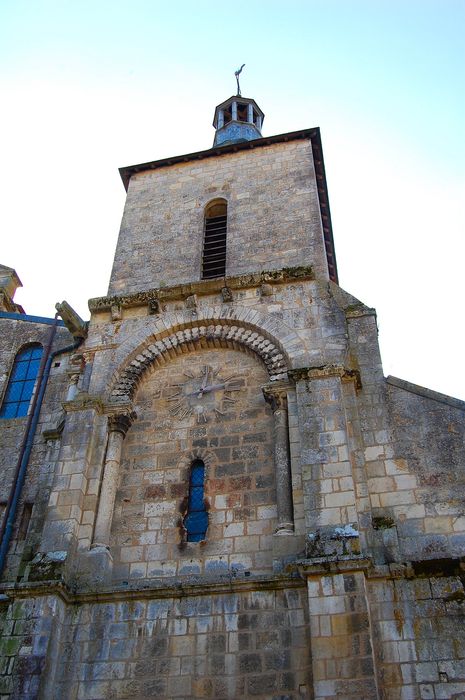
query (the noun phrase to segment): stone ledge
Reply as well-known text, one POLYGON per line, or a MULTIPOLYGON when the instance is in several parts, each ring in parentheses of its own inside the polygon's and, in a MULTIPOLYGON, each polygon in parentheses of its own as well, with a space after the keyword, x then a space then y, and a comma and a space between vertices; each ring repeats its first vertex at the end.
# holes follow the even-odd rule
POLYGON ((362 388, 361 376, 359 371, 355 369, 350 369, 338 364, 329 364, 316 367, 304 367, 288 370, 288 376, 295 382, 305 380, 324 379, 337 376, 341 378, 341 381, 354 381, 357 391, 362 388))
POLYGON ((282 284, 290 282, 313 280, 315 277, 311 266, 298 266, 229 277, 224 277, 211 280, 204 280, 187 284, 181 284, 169 287, 154 288, 130 294, 93 298, 89 300, 88 305, 91 312, 111 311, 111 307, 131 308, 145 305, 152 308, 158 304, 169 301, 184 300, 194 295, 203 296, 214 294, 221 294, 223 289, 237 290, 258 287, 264 284, 282 284))
POLYGON ((346 557, 342 556, 313 558, 296 560, 295 564, 302 576, 307 576, 325 574, 336 574, 345 573, 353 571, 368 571, 372 568, 373 564, 371 559, 362 555, 358 556, 350 555, 346 557))
POLYGON ((386 379, 387 384, 391 385, 417 395, 445 404, 463 411, 465 411, 465 401, 455 398, 415 384, 390 375, 386 379))
POLYGON ((63 582, 53 581, 28 582, 12 584, 4 584, 0 586, 0 599, 6 595, 10 600, 17 598, 43 597, 55 594, 68 604, 85 603, 99 603, 117 601, 194 596, 208 596, 216 594, 226 594, 250 591, 258 591, 277 590, 303 587, 306 583, 296 574, 276 574, 269 576, 244 577, 238 578, 230 576, 217 577, 213 579, 199 577, 190 581, 179 578, 147 581, 142 584, 139 580, 127 586, 101 587, 97 590, 81 591, 74 591, 63 582))

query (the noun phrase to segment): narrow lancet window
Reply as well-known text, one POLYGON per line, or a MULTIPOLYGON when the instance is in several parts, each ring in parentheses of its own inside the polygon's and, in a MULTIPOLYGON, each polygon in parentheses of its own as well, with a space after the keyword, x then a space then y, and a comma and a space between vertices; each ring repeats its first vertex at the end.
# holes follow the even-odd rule
POLYGON ((5 394, 0 412, 0 418, 11 418, 22 417, 27 416, 38 373, 43 349, 41 345, 36 344, 23 349, 16 356, 5 394))
POLYGON ((208 514, 205 506, 204 495, 205 466, 203 460, 195 460, 191 467, 189 493, 187 514, 184 519, 184 526, 187 531, 187 542, 198 542, 204 540, 208 526, 208 514))
POLYGON ((202 279, 208 279, 225 276, 226 267, 226 246, 227 224, 227 204, 225 200, 215 200, 206 207, 205 214, 205 220, 204 239, 202 263, 202 279))

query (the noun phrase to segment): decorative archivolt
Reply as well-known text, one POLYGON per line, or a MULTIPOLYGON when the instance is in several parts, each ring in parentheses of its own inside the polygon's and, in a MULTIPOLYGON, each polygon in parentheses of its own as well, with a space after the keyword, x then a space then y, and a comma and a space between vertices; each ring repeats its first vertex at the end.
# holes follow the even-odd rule
POLYGON ((113 385, 109 400, 118 401, 131 399, 146 369, 150 366, 162 366, 168 361, 186 353, 192 352, 204 348, 216 348, 223 347, 255 353, 262 361, 268 372, 271 381, 285 379, 289 368, 286 356, 275 343, 257 330, 241 326, 218 323, 184 328, 164 337, 148 339, 146 343, 141 345, 138 352, 119 373, 113 385))

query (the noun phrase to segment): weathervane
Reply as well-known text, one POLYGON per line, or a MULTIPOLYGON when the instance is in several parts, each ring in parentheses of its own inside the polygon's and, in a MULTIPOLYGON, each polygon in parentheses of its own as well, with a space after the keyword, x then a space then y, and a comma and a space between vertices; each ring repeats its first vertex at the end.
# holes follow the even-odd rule
POLYGON ((242 65, 239 69, 235 71, 235 75, 237 83, 237 96, 241 96, 241 93, 239 81, 239 76, 243 69, 245 65, 246 64, 242 64, 242 65))

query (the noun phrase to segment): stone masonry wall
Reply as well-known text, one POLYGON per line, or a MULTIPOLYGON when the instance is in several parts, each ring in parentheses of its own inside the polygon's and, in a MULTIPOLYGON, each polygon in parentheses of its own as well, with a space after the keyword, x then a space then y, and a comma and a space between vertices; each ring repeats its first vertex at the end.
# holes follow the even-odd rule
MULTIPOLYGON (((66 372, 68 364, 68 356, 60 356, 52 366, 29 463, 26 482, 23 489, 5 573, 6 577, 10 576, 18 569, 27 543, 27 529, 30 536, 40 534, 41 522, 47 501, 55 464, 52 444, 47 445, 42 436, 42 431, 53 426, 59 418, 61 407, 60 403, 65 397, 68 379, 66 372), (24 504, 31 508, 29 529, 27 520, 30 514, 24 515, 24 504)), ((45 346, 52 326, 22 320, 0 319, 0 397, 3 396, 17 352, 30 343, 40 343, 45 346)), ((28 417, 11 419, 0 419, 0 472, 2 476, 0 483, 0 503, 6 503, 11 489, 13 477, 28 417)), ((67 330, 60 326, 55 337, 53 350, 68 345, 72 340, 67 330)))
POLYGON ((268 380, 266 371, 256 358, 237 351, 219 349, 190 353, 148 373, 139 388, 134 405, 138 418, 129 431, 123 446, 121 482, 114 514, 112 551, 116 578, 121 579, 183 575, 217 574, 247 570, 257 574, 272 571, 272 537, 276 520, 276 502, 271 410, 264 400, 261 388, 268 380), (206 538, 201 544, 185 542, 182 520, 188 495, 190 465, 195 458, 203 459, 206 467, 205 492, 209 522, 206 538), (205 368, 209 368, 210 383, 219 386, 217 390, 199 397, 198 392, 205 368), (236 391, 221 389, 221 384, 227 377, 236 391))
POLYGON ((269 146, 140 173, 131 178, 108 293, 126 293, 200 279, 204 218, 204 208, 211 200, 220 197, 228 201, 227 276, 296 265, 312 264, 322 279, 328 279, 311 145, 310 140, 269 146))
POLYGON ((44 598, 16 602, 3 612, 2 663, 0 673, 0 698, 7 700, 31 700, 38 697, 45 700, 81 700, 171 698, 182 700, 205 698, 216 700, 239 698, 285 698, 289 700, 312 697, 308 628, 308 608, 303 581, 298 588, 217 593, 199 595, 178 593, 171 597, 70 605, 63 616, 61 601, 44 598), (44 657, 50 643, 50 653, 47 666, 44 657))
POLYGON ((410 391, 388 383, 389 403, 394 433, 395 466, 400 473, 410 470, 416 477, 416 497, 417 509, 414 517, 407 523, 397 524, 399 543, 405 559, 426 559, 446 556, 459 557, 465 553, 465 462, 463 456, 465 441, 465 403, 419 388, 425 395, 415 394, 415 387, 409 385, 410 391))
POLYGON ((368 579, 368 585, 375 652, 381 696, 384 700, 450 699, 461 700, 465 695, 465 596, 463 578, 456 576, 391 580, 368 579))
MULTIPOLYGON (((246 288, 233 292, 231 301, 225 303, 219 293, 198 297, 195 308, 189 310, 186 301, 164 303, 158 314, 150 315, 146 304, 123 309, 120 319, 112 320, 110 312, 93 313, 85 349, 93 363, 89 389, 89 393, 103 395, 109 393, 117 375, 150 344, 181 329, 205 325, 214 327, 221 323, 237 328, 243 328, 266 338, 272 337, 282 353, 287 355, 290 366, 305 367, 345 361, 348 354, 347 330, 344 314, 338 305, 326 283, 314 281, 298 281, 288 284, 269 284, 265 295, 260 288, 246 288)), ((175 352, 189 353, 191 347, 187 344, 177 348, 175 352)))

